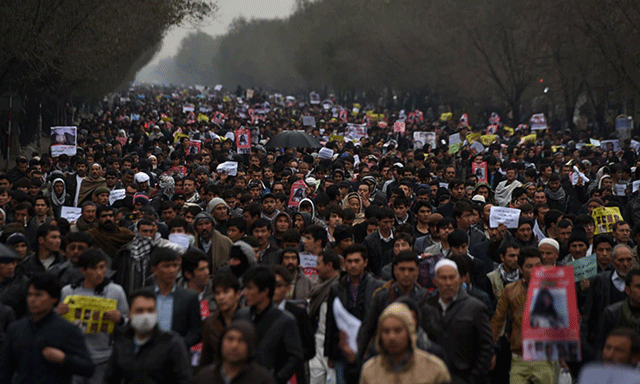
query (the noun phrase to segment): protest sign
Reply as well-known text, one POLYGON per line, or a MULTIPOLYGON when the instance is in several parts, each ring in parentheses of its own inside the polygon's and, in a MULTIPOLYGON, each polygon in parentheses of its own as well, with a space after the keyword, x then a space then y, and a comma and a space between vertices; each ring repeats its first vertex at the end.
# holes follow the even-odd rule
POLYGON ((190 140, 189 143, 188 150, 188 154, 195 155, 200 153, 202 144, 201 140, 190 140))
POLYGON ((247 89, 246 94, 246 99, 249 100, 253 98, 254 94, 254 90, 252 89, 247 89))
POLYGON ((126 137, 122 137, 118 136, 120 137, 116 137, 116 140, 123 146, 125 146, 127 141, 127 138, 126 137))
POLYGON ((473 132, 475 133, 469 133, 466 137, 467 142, 471 143, 480 141, 482 135, 478 132, 473 132))
POLYGON ((482 135, 481 137, 481 141, 484 146, 488 146, 493 143, 497 140, 497 136, 495 135, 482 135))
POLYGON ((499 224, 505 224, 507 228, 514 229, 518 229, 518 223, 520 215, 520 209, 507 208, 503 207, 493 206, 490 210, 490 228, 497 228, 499 224))
POLYGON ((317 256, 311 254, 309 253, 303 252, 299 254, 300 261, 300 265, 305 275, 311 279, 314 283, 318 280, 317 263, 317 256))
POLYGON ((306 185, 303 180, 298 180, 291 186, 291 190, 290 197, 288 204, 289 207, 299 207, 300 201, 306 197, 306 185))
POLYGON ((217 91, 221 91, 223 86, 220 84, 218 84, 214 86, 214 90, 217 91))
POLYGON ((302 118, 303 126, 317 127, 316 126, 315 116, 303 116, 302 118))
POLYGON ((174 166, 170 168, 170 170, 169 174, 174 173, 175 173, 181 176, 179 177, 183 177, 186 175, 187 171, 187 170, 186 166, 174 166))
POLYGON ((427 145, 431 146, 431 149, 435 149, 436 145, 436 136, 435 132, 413 132, 414 145, 414 149, 421 149, 427 145))
POLYGON ((591 254, 591 255, 580 258, 580 259, 569 262, 566 264, 573 267, 575 282, 579 282, 585 279, 588 279, 597 275, 597 260, 595 254, 591 254))
POLYGON ((445 182, 439 182, 439 188, 443 188, 448 190, 449 184, 445 182))
POLYGON ((116 201, 124 199, 126 196, 126 190, 124 189, 115 189, 110 192, 109 199, 109 204, 112 205, 116 201))
POLYGON ((622 221, 622 216, 618 207, 597 207, 592 212, 592 216, 594 220, 595 224, 595 230, 594 234, 609 233, 613 232, 613 225, 615 222, 622 221))
POLYGON ((329 138, 330 141, 343 142, 341 143, 345 142, 345 138, 344 135, 330 135, 329 138))
POLYGON ((627 185, 625 184, 620 184, 616 183, 613 188, 614 194, 616 196, 618 196, 623 197, 621 196, 626 196, 626 191, 627 185))
POLYGON ((394 124, 393 128, 393 132, 395 133, 404 134, 406 129, 406 123, 403 121, 396 121, 394 124))
POLYGON ((487 167, 487 163, 488 162, 484 161, 479 163, 475 162, 472 163, 472 173, 478 178, 478 182, 483 183, 487 183, 488 177, 487 167))
POLYGON ((229 176, 237 176, 238 164, 237 162, 233 161, 228 161, 218 165, 216 169, 218 173, 219 172, 224 172, 229 176))
POLYGON ((546 238, 545 234, 544 233, 540 228, 537 220, 534 220, 534 226, 532 231, 538 242, 546 238))
POLYGON ((486 135, 496 135, 498 130, 498 125, 488 125, 486 129, 486 135))
POLYGON ((637 181, 633 181, 632 186, 632 193, 636 192, 639 188, 640 190, 640 180, 635 180, 637 181))
POLYGON ((347 338, 347 343, 352 351, 357 354, 358 348, 357 338, 360 326, 361 326, 361 320, 356 317, 346 310, 337 296, 333 302, 333 313, 337 328, 342 332, 344 332, 347 338))
POLYGON ((470 148, 474 149, 476 152, 477 153, 482 153, 485 149, 485 148, 480 142, 476 141, 471 144, 470 148))
POLYGON ((631 140, 630 143, 630 148, 632 148, 637 154, 640 150, 640 142, 635 140, 631 140))
POLYGON ((140 115, 138 114, 131 114, 130 116, 130 120, 133 121, 139 121, 140 119, 140 115))
POLYGON ((107 333, 112 333, 115 326, 115 322, 104 319, 105 312, 117 310, 117 300, 103 298, 78 295, 71 295, 64 298, 64 303, 69 305, 69 311, 62 317, 76 325, 81 329, 83 333, 94 334, 102 332, 107 333))
POLYGON ((331 159, 334 153, 334 150, 329 148, 324 147, 322 148, 321 148, 318 154, 318 157, 321 159, 331 159))
POLYGON ((617 136, 619 140, 627 140, 631 138, 631 132, 633 128, 633 122, 632 117, 625 115, 619 115, 615 120, 615 127, 618 134, 617 136))
POLYGON ((316 105, 320 104, 320 96, 319 94, 315 92, 311 92, 309 96, 311 105, 316 105))
POLYGON ((535 114, 531 116, 530 122, 531 130, 546 130, 548 126, 547 125, 546 116, 542 113, 538 113, 540 114, 535 114))
POLYGON ((70 222, 72 222, 76 220, 81 216, 82 208, 80 207, 74 207, 62 206, 61 209, 60 217, 65 219, 70 222))
POLYGON ((236 132, 236 138, 237 154, 251 154, 251 132, 247 129, 237 129, 236 132))
POLYGON ((601 144, 602 143, 598 140, 591 138, 590 139, 590 143, 592 146, 599 147, 601 144))
POLYGON ((569 266, 553 267, 539 266, 534 268, 529 284, 526 303, 522 321, 523 361, 551 361, 555 360, 574 361, 580 361, 580 334, 573 268, 569 266))
POLYGON ((348 120, 348 112, 345 110, 340 110, 338 115, 341 122, 346 123, 348 120))
POLYGON ((581 172, 579 170, 576 166, 573 166, 573 171, 571 175, 572 186, 577 184, 579 179, 583 179, 583 185, 587 185, 588 181, 589 183, 589 178, 588 178, 581 172))
POLYGON ((499 114, 496 112, 492 112, 491 116, 489 118, 489 123, 492 125, 499 125, 501 120, 499 114))
POLYGON ((364 124, 357 124, 349 123, 347 129, 347 135, 345 135, 353 140, 359 140, 367 136, 367 126, 364 124))
POLYGON ((617 140, 604 140, 600 142, 601 149, 605 151, 612 151, 616 152, 620 150, 619 141, 619 140, 615 139, 617 140))
POLYGON ((462 144, 462 141, 459 133, 456 133, 449 136, 449 148, 448 153, 451 154, 456 154, 459 150, 462 144))
POLYGON ((586 384, 621 383, 628 384, 640 384, 640 374, 635 366, 627 366, 620 364, 591 363, 581 369, 577 382, 575 383, 586 384))
POLYGON ((66 127, 58 126, 56 127, 51 127, 51 143, 50 148, 52 157, 58 157, 63 154, 70 156, 76 155, 77 147, 77 127, 73 126, 66 127))
POLYGON ((183 113, 192 112, 196 111, 195 110, 195 105, 190 103, 187 103, 183 105, 182 109, 183 113))

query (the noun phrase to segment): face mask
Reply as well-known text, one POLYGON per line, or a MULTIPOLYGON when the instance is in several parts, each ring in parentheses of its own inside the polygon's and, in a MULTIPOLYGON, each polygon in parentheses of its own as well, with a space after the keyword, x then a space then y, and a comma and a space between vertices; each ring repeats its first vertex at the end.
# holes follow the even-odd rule
POLYGON ((157 322, 157 313, 144 313, 146 314, 133 315, 130 321, 133 328, 140 333, 147 333, 151 331, 156 326, 157 322))

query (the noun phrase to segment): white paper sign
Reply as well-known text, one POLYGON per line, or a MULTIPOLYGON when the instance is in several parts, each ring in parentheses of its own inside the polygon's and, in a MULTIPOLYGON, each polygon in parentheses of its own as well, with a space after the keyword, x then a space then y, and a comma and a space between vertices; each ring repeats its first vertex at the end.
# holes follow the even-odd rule
POLYGON ((324 147, 320 149, 318 156, 321 159, 331 159, 334 153, 334 150, 329 148, 324 147))
POLYGON ((316 127, 316 123, 315 118, 314 116, 303 116, 302 118, 303 126, 307 126, 316 127))
POLYGON ((63 154, 70 156, 76 155, 77 149, 77 127, 73 126, 71 127, 51 127, 51 136, 50 134, 51 143, 50 148, 52 157, 58 157, 63 154))
POLYGON ((456 134, 449 135, 449 143, 450 147, 452 145, 461 144, 462 142, 461 138, 459 133, 454 133, 456 134))
POLYGON ((237 176, 238 164, 237 162, 233 161, 229 161, 222 163, 217 166, 217 171, 219 172, 223 171, 229 175, 230 176, 237 176))
POLYGON ((474 141, 471 145, 470 147, 473 149, 475 149, 477 153, 482 153, 485 149, 483 145, 479 142, 478 141, 474 141))
POLYGON ((62 206, 61 208, 61 212, 60 217, 65 219, 70 223, 77 220, 81 215, 82 211, 82 207, 74 207, 62 206))
POLYGON ((449 185, 448 183, 440 182, 439 184, 439 188, 443 188, 448 189, 449 185))
POLYGON ((505 224, 508 228, 513 229, 517 229, 521 211, 518 209, 509 208, 493 206, 490 211, 490 228, 497 228, 500 223, 505 224))
POLYGON ((627 184, 614 184, 614 192, 616 196, 626 196, 625 190, 627 186, 625 185, 627 184))
POLYGON ((193 104, 186 104, 182 106, 183 113, 191 112, 194 112, 195 110, 195 105, 193 104))
POLYGON ((543 232, 540 228, 536 219, 534 225, 533 232, 535 237, 536 236, 538 242, 546 238, 546 237, 543 232))
POLYGON ((633 181, 632 186, 632 193, 636 192, 639 188, 640 190, 640 180, 635 180, 637 181, 633 181))
POLYGON ((588 179, 582 172, 581 173, 575 165, 573 168, 573 172, 571 176, 572 185, 576 185, 580 177, 583 181, 583 185, 585 185, 586 186, 589 181, 589 177, 588 179))
POLYGON ((347 311, 342 304, 339 298, 335 297, 333 304, 333 313, 338 329, 346 334, 348 343, 350 348, 356 354, 358 350, 357 345, 357 336, 362 321, 347 311))
POLYGON ((592 363, 581 370, 577 383, 584 384, 624 383, 627 384, 640 384, 640 374, 636 369, 616 364, 603 365, 599 363, 592 363))
POLYGON ((214 90, 216 91, 220 91, 222 90, 222 86, 221 84, 217 84, 216 86, 215 84, 214 90))
POLYGON ((180 233, 173 233, 168 236, 168 242, 176 244, 182 247, 185 251, 189 248, 190 244, 190 239, 189 235, 180 233))
POLYGON ((124 189, 115 189, 110 192, 109 199, 109 204, 112 205, 116 201, 124 199, 126 196, 126 190, 124 189))
POLYGON ((600 141, 595 139, 590 138, 590 143, 592 146, 599 147, 600 145, 600 141))
POLYGON ((637 154, 640 149, 640 142, 635 140, 631 140, 630 143, 630 147, 636 151, 637 154))

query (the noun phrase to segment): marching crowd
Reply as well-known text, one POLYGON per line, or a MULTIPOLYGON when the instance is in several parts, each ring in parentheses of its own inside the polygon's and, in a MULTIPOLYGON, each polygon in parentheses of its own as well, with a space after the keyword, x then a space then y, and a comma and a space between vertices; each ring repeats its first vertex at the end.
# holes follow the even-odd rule
POLYGON ((456 121, 376 108, 336 106, 261 95, 247 97, 191 89, 135 88, 89 117, 78 119, 75 155, 19 154, 14 167, 0 177, 0 252, 0 383, 406 383, 555 383, 562 374, 576 375, 584 363, 594 361, 635 367, 640 359, 640 207, 638 154, 630 139, 619 139, 614 150, 587 143, 593 133, 533 131, 524 124, 512 129, 492 118, 492 131, 479 147, 473 144, 485 129, 456 121), (581 364, 566 356, 544 356, 538 361, 523 360, 522 324, 528 286, 534 267, 563 265, 595 254, 598 274, 575 283, 580 316, 581 364), (268 141, 283 131, 305 131, 321 144, 273 148, 268 141), (490 224, 492 206, 520 209, 516 228, 490 224), (621 216, 611 227, 597 228, 593 212, 601 207, 618 207, 621 216), (88 311, 77 308, 78 297, 109 299, 110 309, 88 311), (250 151, 240 150, 236 132, 249 128, 250 151), (414 132, 435 132, 435 142, 415 145, 414 132), (350 124, 366 125, 365 135, 351 136, 350 124), (458 133, 462 142, 452 150, 448 138, 458 133), (69 208, 80 208, 79 216, 71 218, 69 208), (395 120, 407 122, 401 129, 393 129, 395 120), (313 116, 313 125, 303 124, 303 117, 313 116), (232 170, 220 164, 238 163, 232 170))

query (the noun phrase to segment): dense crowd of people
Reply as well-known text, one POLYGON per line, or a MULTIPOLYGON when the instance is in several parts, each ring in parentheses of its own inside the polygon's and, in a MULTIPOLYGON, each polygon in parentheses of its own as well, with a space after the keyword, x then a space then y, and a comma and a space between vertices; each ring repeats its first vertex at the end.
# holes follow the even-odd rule
MULTIPOLYGON (((274 95, 251 95, 250 99, 218 91, 138 87, 78 123, 75 155, 19 154, 14 168, 0 175, 0 263, 0 384, 9 383, 432 383, 555 383, 562 374, 576 375, 584 363, 594 361, 635 367, 640 359, 640 231, 639 156, 631 140, 618 140, 616 150, 594 146, 591 133, 533 131, 525 124, 513 129, 491 117, 491 130, 443 115, 430 121, 421 114, 350 105, 348 110, 328 100, 312 104, 274 95), (522 321, 529 283, 535 267, 564 265, 594 255, 598 273, 575 283, 577 306, 580 314, 581 364, 561 355, 532 361, 523 358, 522 321), (280 148, 268 142, 283 131, 307 131, 320 145, 280 148), (518 208, 521 212, 514 229, 490 220, 492 207, 518 208), (594 209, 618 207, 620 215, 612 226, 596 227, 594 209), (77 297, 109 299, 110 309, 78 312, 77 297), (240 150, 236 133, 249 129, 250 151, 240 150), (434 132, 435 141, 423 145, 413 140, 416 132, 434 132), (92 317, 96 312, 102 328, 93 330, 92 317), (450 146, 451 135, 459 135, 461 143, 450 146)), ((554 325, 554 316, 541 316, 530 321, 554 325)))

